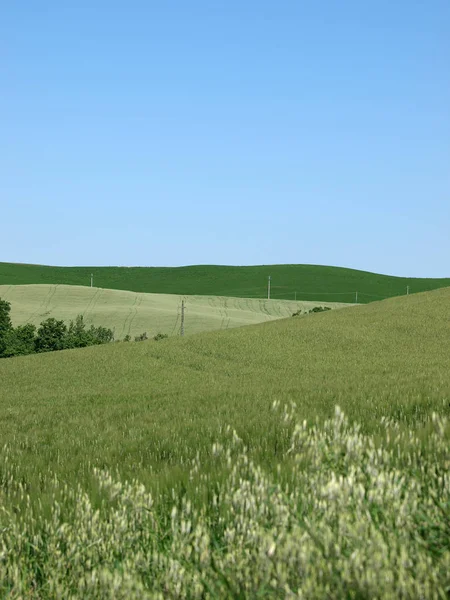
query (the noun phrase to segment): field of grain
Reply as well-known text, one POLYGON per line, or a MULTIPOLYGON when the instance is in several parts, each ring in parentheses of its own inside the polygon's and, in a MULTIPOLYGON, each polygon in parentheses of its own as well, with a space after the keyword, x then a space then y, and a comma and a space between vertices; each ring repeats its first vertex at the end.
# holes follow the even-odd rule
POLYGON ((449 288, 356 307, 229 330, 134 344, 117 344, 0 360, 0 434, 4 447, 1 455, 0 576, 2 596, 17 598, 272 598, 446 598, 450 590, 450 371, 447 364, 450 351, 449 288))
POLYGON ((116 341, 122 339, 127 335, 135 336, 147 331, 149 337, 159 332, 169 335, 178 335, 180 331, 181 317, 181 302, 185 300, 185 335, 207 331, 231 328, 288 317, 298 310, 306 311, 319 304, 336 308, 347 306, 339 303, 302 302, 206 296, 178 296, 171 294, 151 294, 66 285, 34 285, 4 286, 0 285, 0 297, 11 303, 11 315, 14 326, 30 323, 37 325, 46 318, 53 317, 68 322, 82 313, 87 324, 101 325, 113 329, 116 341))
POLYGON ((396 277, 339 267, 301 264, 285 265, 234 266, 200 265, 181 267, 62 267, 8 263, 0 263, 0 285, 49 284, 89 286, 93 274, 94 286, 106 289, 130 290, 136 292, 184 295, 196 295, 256 298, 267 298, 268 277, 271 276, 271 298, 287 300, 320 301, 346 303, 366 303, 390 297, 405 295, 409 292, 414 293, 450 286, 450 278, 437 279, 396 277))

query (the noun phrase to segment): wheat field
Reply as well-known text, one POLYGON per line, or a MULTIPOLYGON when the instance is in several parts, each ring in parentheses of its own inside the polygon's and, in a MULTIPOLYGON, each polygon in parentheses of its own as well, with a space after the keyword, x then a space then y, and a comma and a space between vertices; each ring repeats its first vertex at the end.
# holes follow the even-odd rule
POLYGON ((345 305, 337 303, 315 302, 300 302, 276 300, 236 298, 213 296, 182 296, 171 294, 154 294, 67 285, 0 285, 0 297, 11 303, 11 315, 14 326, 30 323, 37 325, 43 320, 52 317, 68 322, 79 314, 83 314, 87 324, 101 325, 113 329, 115 334, 115 339, 122 339, 127 335, 134 336, 144 332, 151 336, 159 332, 175 336, 180 332, 181 314, 181 302, 185 300, 185 330, 186 334, 231 328, 284 318, 299 310, 307 310, 317 305, 337 308, 345 305))

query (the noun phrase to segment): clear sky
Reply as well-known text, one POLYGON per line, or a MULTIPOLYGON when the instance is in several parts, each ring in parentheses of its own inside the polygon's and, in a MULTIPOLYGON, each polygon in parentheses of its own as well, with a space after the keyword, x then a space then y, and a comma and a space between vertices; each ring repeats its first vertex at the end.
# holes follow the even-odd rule
POLYGON ((404 276, 450 276, 450 0, 309 0, 126 0, 31 1, 2 3, 0 10, 0 260, 61 265, 148 265, 309 263, 344 266, 404 276))

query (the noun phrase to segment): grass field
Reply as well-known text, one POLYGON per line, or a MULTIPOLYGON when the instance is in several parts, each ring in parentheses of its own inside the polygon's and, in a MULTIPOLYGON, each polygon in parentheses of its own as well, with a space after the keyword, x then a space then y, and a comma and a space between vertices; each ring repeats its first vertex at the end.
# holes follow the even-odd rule
POLYGON ((0 548, 4 548, 0 565, 1 591, 5 597, 62 598, 446 598, 450 590, 450 401, 450 323, 449 318, 450 288, 336 311, 276 321, 243 328, 137 344, 117 344, 0 360, 0 436, 5 446, 0 467, 4 511, 0 517, 0 548), (147 487, 125 483, 135 478, 147 487))
MULTIPOLYGON (((115 339, 123 339, 127 334, 134 336, 146 332, 149 337, 159 332, 171 335, 178 335, 180 328, 181 300, 185 298, 185 332, 188 334, 220 329, 225 329, 287 317, 297 310, 306 311, 318 304, 314 302, 296 302, 292 301, 203 296, 186 296, 182 297, 172 294, 150 294, 67 285, 30 285, 4 286, 0 285, 0 297, 11 303, 11 315, 14 327, 28 322, 38 325, 45 319, 52 317, 69 322, 79 314, 83 314, 87 324, 101 325, 113 329, 115 333, 115 339)), ((335 308, 346 305, 326 303, 320 303, 335 308)))
POLYGON ((56 267, 8 263, 0 263, 0 285, 45 284, 64 284, 88 286, 90 282, 91 272, 94 276, 94 285, 101 288, 127 290, 136 292, 257 298, 267 298, 267 277, 272 276, 272 299, 307 300, 352 303, 365 303, 389 297, 405 295, 409 286, 412 293, 450 286, 450 278, 435 279, 394 277, 350 269, 335 267, 308 265, 230 266, 191 266, 175 268, 155 267, 56 267))

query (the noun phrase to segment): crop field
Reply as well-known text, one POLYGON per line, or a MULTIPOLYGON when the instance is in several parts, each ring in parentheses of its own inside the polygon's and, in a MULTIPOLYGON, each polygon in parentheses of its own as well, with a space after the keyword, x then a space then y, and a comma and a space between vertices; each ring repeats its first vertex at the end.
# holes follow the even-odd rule
POLYGON ((0 263, 0 285, 47 284, 75 285, 88 286, 93 273, 95 286, 107 289, 130 290, 136 292, 187 295, 198 295, 255 298, 267 298, 268 276, 271 276, 271 298, 275 299, 353 303, 366 303, 396 296, 406 295, 408 290, 413 293, 450 286, 450 278, 439 279, 394 277, 346 268, 311 265, 285 265, 229 266, 205 265, 177 267, 58 267, 9 263, 0 263))
MULTIPOLYGON (((87 324, 102 325, 115 331, 115 339, 119 340, 128 335, 135 336, 147 331, 149 337, 159 333, 170 335, 179 335, 181 318, 181 301, 185 299, 185 330, 186 334, 219 329, 225 329, 288 317, 298 310, 307 311, 318 304, 317 302, 296 302, 292 301, 203 296, 186 296, 182 297, 171 294, 148 294, 79 286, 57 285, 34 285, 0 286, 0 297, 11 303, 11 315, 14 326, 30 323, 38 325, 45 319, 52 317, 68 322, 82 313, 87 324)), ((325 302, 320 305, 338 308, 346 305, 325 302)))
POLYGON ((450 348, 450 288, 338 310, 166 340, 102 346, 0 360, 0 431, 3 447, 0 462, 2 512, 0 516, 0 596, 14 598, 313 598, 447 598, 450 591, 450 348))

